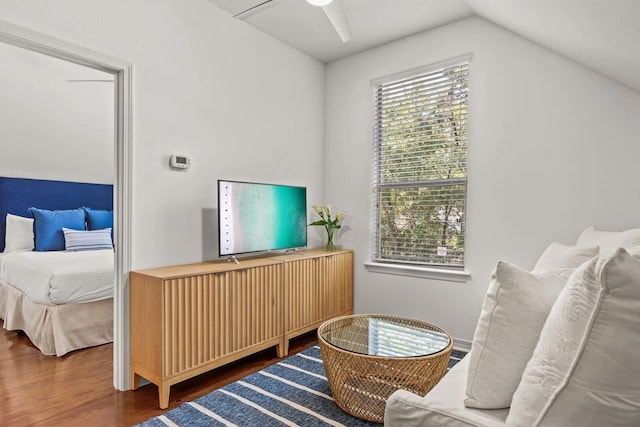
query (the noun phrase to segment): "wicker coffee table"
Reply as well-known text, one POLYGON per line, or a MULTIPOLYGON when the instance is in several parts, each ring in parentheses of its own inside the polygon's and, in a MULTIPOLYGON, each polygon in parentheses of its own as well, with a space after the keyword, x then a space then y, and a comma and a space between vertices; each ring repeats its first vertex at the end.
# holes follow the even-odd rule
POLYGON ((330 388, 337 405, 351 415, 367 420, 382 423, 387 399, 395 390, 404 389, 423 396, 439 381, 446 372, 454 341, 446 331, 423 321, 386 315, 352 315, 332 319, 322 324, 318 330, 318 335, 322 357, 330 388))

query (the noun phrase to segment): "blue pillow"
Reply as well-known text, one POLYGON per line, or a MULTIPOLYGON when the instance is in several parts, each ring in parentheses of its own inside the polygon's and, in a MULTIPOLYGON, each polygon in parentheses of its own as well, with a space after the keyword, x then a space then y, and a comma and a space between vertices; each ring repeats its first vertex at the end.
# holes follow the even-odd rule
POLYGON ((100 230, 108 228, 113 228, 113 210, 100 210, 84 207, 85 214, 86 216, 87 230, 100 230))
POLYGON ((84 207, 87 229, 88 230, 101 230, 109 228, 111 230, 110 234, 112 242, 113 240, 113 210, 101 210, 84 207))
POLYGON ((64 227, 70 229, 85 230, 85 215, 84 210, 80 208, 71 210, 48 210, 31 207, 29 210, 34 219, 34 251, 50 251, 65 250, 65 241, 62 229, 64 227))

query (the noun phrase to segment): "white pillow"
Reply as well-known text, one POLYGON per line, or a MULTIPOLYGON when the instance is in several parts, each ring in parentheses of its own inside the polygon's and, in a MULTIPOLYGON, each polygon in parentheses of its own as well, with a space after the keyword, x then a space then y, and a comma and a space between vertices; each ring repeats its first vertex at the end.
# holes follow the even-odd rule
POLYGON ((579 246, 599 246, 601 254, 605 254, 614 250, 620 247, 627 249, 638 246, 640 246, 640 228, 626 230, 618 232, 614 231, 605 231, 595 230, 594 227, 587 227, 578 238, 576 245, 579 246))
POLYGON ((5 247, 4 252, 10 252, 32 250, 34 249, 33 219, 10 214, 8 213, 6 217, 5 247))
POLYGON ((61 228, 64 234, 65 244, 65 251, 73 251, 103 250, 105 249, 113 250, 113 244, 111 238, 111 228, 96 230, 78 230, 65 228, 61 228))
POLYGON ((506 424, 514 427, 557 426, 638 426, 640 422, 640 283, 640 257, 630 255, 621 248, 585 263, 573 274, 551 310, 531 360, 527 365, 520 384, 514 396, 506 424))
POLYGON ((558 295, 566 283, 573 270, 565 269, 529 272, 506 262, 499 262, 492 274, 490 283, 473 339, 472 348, 469 355, 469 366, 467 380, 465 406, 475 408, 491 409, 508 408, 526 365, 532 354, 547 316, 558 295))
POLYGON ((565 244, 554 242, 549 245, 542 254, 534 266, 534 270, 543 270, 561 268, 576 268, 590 259, 598 255, 600 249, 597 245, 590 247, 563 245, 565 244))

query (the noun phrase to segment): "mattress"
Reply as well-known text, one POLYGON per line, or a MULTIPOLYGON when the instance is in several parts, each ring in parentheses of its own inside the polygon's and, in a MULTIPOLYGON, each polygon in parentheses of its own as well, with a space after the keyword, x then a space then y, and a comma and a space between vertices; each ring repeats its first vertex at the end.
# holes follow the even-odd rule
POLYGON ((0 280, 4 281, 23 293, 31 301, 42 304, 58 304, 92 302, 113 297, 114 275, 114 252, 109 250, 70 252, 61 251, 41 252, 26 251, 22 252, 3 253, 0 259, 0 280))

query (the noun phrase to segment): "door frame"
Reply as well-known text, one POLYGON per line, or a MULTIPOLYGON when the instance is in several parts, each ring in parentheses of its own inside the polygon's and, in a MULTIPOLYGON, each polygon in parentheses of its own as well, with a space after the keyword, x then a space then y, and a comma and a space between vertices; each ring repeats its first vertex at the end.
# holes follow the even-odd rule
POLYGON ((114 75, 115 137, 114 163, 115 167, 114 196, 114 239, 115 245, 114 278, 114 334, 113 357, 113 385, 118 390, 127 390, 131 389, 130 378, 129 309, 128 278, 131 262, 131 220, 132 162, 132 65, 120 59, 101 54, 83 47, 4 21, 0 21, 0 42, 2 42, 95 69, 114 75))

